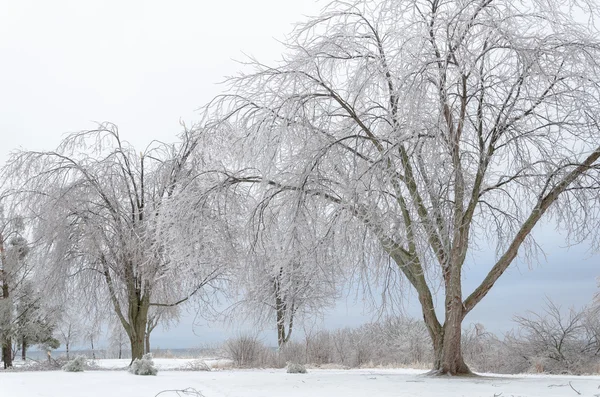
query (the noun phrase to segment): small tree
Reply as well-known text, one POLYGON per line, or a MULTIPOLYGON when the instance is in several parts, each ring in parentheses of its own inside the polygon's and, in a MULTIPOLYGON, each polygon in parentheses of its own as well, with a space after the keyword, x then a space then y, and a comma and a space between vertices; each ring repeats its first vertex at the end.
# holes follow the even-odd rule
POLYGON ((46 352, 48 363, 52 363, 52 351, 58 349, 60 346, 60 341, 57 339, 53 338, 49 338, 43 342, 38 345, 38 346, 42 351, 46 352))
MULTIPOLYGON (((33 282, 29 281, 25 281, 15 294, 16 298, 15 327, 14 335, 21 350, 21 358, 25 362, 27 350, 30 346, 41 344, 53 338, 53 334, 56 328, 56 322, 55 309, 47 306, 39 292, 35 290, 33 282)), ((68 354, 68 342, 67 344, 67 356, 68 354)))
POLYGON ((343 272, 338 261, 339 257, 331 254, 326 242, 337 237, 323 226, 317 219, 306 218, 307 214, 300 210, 288 212, 289 208, 281 207, 275 212, 274 198, 270 198, 259 207, 261 221, 252 228, 250 238, 250 252, 246 260, 245 271, 237 273, 237 281, 243 294, 242 307, 258 321, 267 324, 274 324, 276 328, 278 345, 280 349, 290 340, 295 324, 312 316, 322 313, 325 308, 334 305, 338 293, 337 286, 342 284, 343 272))
POLYGON ((515 322, 519 325, 518 333, 509 340, 514 353, 526 359, 530 369, 553 373, 560 373, 564 372, 580 374, 589 370, 591 361, 598 360, 600 348, 592 321, 589 317, 590 312, 586 309, 576 310, 572 308, 565 313, 560 307, 548 299, 542 314, 530 312, 525 316, 515 316, 515 322))
POLYGON ((121 325, 117 322, 113 321, 110 326, 109 343, 110 348, 112 352, 116 351, 117 358, 120 359, 123 357, 123 350, 127 343, 127 335, 121 325))

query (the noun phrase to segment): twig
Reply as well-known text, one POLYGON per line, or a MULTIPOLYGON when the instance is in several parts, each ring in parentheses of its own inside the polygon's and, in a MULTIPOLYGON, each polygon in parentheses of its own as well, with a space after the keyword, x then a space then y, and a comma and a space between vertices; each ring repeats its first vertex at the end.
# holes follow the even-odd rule
POLYGON ((187 389, 176 390, 178 389, 168 390, 164 390, 155 395, 155 397, 157 397, 162 394, 165 393, 176 393, 177 396, 187 396, 204 397, 204 395, 199 391, 193 388, 185 388, 187 389))
POLYGON ((581 395, 581 393, 573 387, 573 386, 569 380, 569 383, 568 383, 572 390, 574 391, 579 395, 581 395))

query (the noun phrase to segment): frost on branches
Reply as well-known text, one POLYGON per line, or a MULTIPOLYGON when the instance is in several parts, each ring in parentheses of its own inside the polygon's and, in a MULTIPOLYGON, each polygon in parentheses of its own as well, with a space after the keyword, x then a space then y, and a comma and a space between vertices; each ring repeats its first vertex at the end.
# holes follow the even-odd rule
MULTIPOLYGON (((580 7, 592 22, 600 13, 595 1, 533 1, 532 5, 510 1, 469 0, 457 1, 388 1, 332 2, 321 15, 297 27, 288 41, 286 55, 274 66, 251 60, 244 74, 229 80, 230 92, 207 107, 214 119, 210 128, 240 137, 234 147, 236 171, 227 172, 220 186, 230 191, 254 188, 262 206, 288 204, 325 224, 324 230, 347 236, 344 246, 326 242, 333 252, 355 252, 355 262, 372 269, 391 261, 417 293, 433 348, 435 373, 470 374, 461 351, 461 324, 469 312, 480 302, 518 255, 527 260, 536 257, 536 244, 532 231, 541 219, 551 219, 574 243, 590 235, 598 243, 598 201, 599 157, 600 76, 598 30, 591 24, 580 23, 571 17, 580 7), (481 284, 471 291, 462 291, 463 263, 477 243, 494 245, 497 255, 481 284), (441 285, 445 297, 443 317, 435 311, 432 292, 441 285)), ((257 206, 258 223, 263 211, 257 206)))
MULTIPOLYGON (((32 220, 32 229, 45 265, 39 278, 45 280, 47 290, 60 294, 67 290, 81 294, 78 298, 92 318, 108 304, 129 338, 133 358, 141 358, 145 350, 146 335, 156 326, 158 308, 172 308, 202 294, 219 280, 224 270, 223 262, 212 260, 215 252, 210 244, 194 244, 184 257, 173 249, 170 216, 164 207, 199 171, 203 163, 201 153, 196 151, 202 133, 194 129, 183 131, 180 142, 172 145, 155 142, 140 152, 122 138, 116 126, 106 123, 94 130, 69 134, 56 150, 43 152, 27 151, 16 152, 10 159, 2 174, 10 183, 14 199, 32 220)), ((200 217, 212 211, 199 209, 195 214, 200 217)), ((93 346, 95 335, 91 334, 86 336, 93 346)), ((218 228, 206 221, 208 227, 218 228)))

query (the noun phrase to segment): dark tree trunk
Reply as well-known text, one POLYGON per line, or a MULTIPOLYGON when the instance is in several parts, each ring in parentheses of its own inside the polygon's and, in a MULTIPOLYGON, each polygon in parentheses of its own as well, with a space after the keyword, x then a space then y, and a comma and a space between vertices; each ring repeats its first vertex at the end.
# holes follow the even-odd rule
POLYGON ((23 361, 26 361, 26 353, 28 346, 27 341, 25 337, 22 338, 21 349, 21 356, 23 361))
POLYGON ((462 301, 462 291, 460 281, 460 271, 448 271, 444 276, 446 289, 445 312, 445 323, 441 325, 435 313, 435 308, 430 290, 422 273, 415 275, 409 273, 411 283, 417 291, 425 323, 431 340, 434 353, 434 360, 431 375, 471 375, 472 373, 464 361, 461 348, 461 328, 465 313, 462 301))
POLYGON ((128 334, 131 345, 132 359, 131 357, 132 362, 136 359, 141 359, 145 352, 146 331, 148 318, 149 302, 148 297, 140 299, 134 305, 130 304, 129 320, 130 328, 129 326, 128 334))
POLYGON ((278 347, 279 349, 283 348, 290 338, 293 330, 294 314, 295 310, 293 302, 290 310, 290 317, 287 332, 286 331, 286 312, 288 308, 288 303, 282 295, 280 287, 281 278, 283 271, 282 267, 278 276, 274 280, 275 303, 276 315, 276 321, 278 341, 278 347))
POLYGON ((114 308, 125 331, 129 339, 131 348, 131 363, 136 359, 141 359, 144 354, 146 329, 148 321, 148 313, 150 306, 150 289, 148 281, 145 284, 145 292, 142 292, 141 283, 138 278, 134 275, 133 268, 133 264, 129 263, 125 268, 125 277, 128 281, 127 286, 127 310, 124 314, 116 297, 114 286, 108 267, 105 267, 105 276, 114 308))
MULTIPOLYGON (((3 336, 2 345, 2 358, 4 369, 11 368, 12 366, 12 341, 10 335, 6 329, 7 333, 3 336)), ((3 274, 2 297, 4 299, 9 299, 9 287, 6 272, 4 271, 1 273, 3 274)), ((0 245, 3 243, 0 241, 0 245)), ((9 323, 10 325, 10 318, 9 323)))
POLYGON ((150 353, 150 332, 146 332, 145 339, 145 353, 150 353))
POLYGON ((4 369, 10 368, 13 366, 12 363, 12 348, 11 350, 12 342, 10 336, 6 336, 4 339, 2 346, 2 358, 4 365, 4 369))
POLYGON ((139 338, 130 338, 132 357, 132 362, 136 359, 141 359, 144 354, 144 340, 143 335, 139 338))
POLYGON ((464 361, 461 348, 462 324, 465 314, 462 298, 461 277, 460 266, 456 266, 445 274, 445 320, 442 327, 434 316, 428 316, 424 313, 433 310, 433 305, 429 306, 429 303, 423 307, 424 318, 430 332, 434 353, 434 359, 433 368, 431 374, 438 375, 472 375, 472 373, 464 361), (424 307, 428 306, 429 310, 424 307), (434 323, 431 322, 435 319, 434 323))
POLYGON ((94 360, 96 359, 94 346, 93 337, 94 336, 90 336, 91 347, 92 353, 92 359, 94 360))
POLYGON ((462 326, 462 316, 458 318, 454 316, 450 315, 445 322, 443 329, 443 334, 441 338, 441 344, 434 345, 434 367, 432 373, 438 375, 472 375, 472 373, 464 361, 461 346, 462 326))

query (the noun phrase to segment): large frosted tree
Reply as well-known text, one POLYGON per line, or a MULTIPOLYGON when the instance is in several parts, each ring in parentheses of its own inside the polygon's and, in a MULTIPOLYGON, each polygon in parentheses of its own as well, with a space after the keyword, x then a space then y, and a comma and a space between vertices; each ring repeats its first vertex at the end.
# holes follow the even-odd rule
MULTIPOLYGON (((122 138, 114 124, 101 124, 98 129, 67 135, 55 151, 41 152, 25 151, 14 153, 4 171, 11 182, 13 196, 32 221, 32 228, 39 255, 43 256, 45 265, 40 274, 48 285, 48 289, 56 292, 71 291, 79 294, 77 299, 89 313, 111 307, 129 337, 133 359, 143 356, 145 338, 148 327, 148 314, 151 307, 171 307, 188 301, 191 296, 199 296, 217 282, 225 268, 215 252, 217 245, 197 244, 189 248, 186 256, 178 255, 174 260, 171 238, 185 239, 184 235, 169 236, 169 222, 161 220, 164 205, 196 168, 198 156, 191 156, 197 147, 200 134, 195 130, 186 130, 181 136, 181 142, 173 145, 155 142, 140 152, 122 138)), ((216 229, 214 222, 208 222, 210 210, 205 208, 198 216, 206 215, 207 226, 216 229)))
POLYGON ((597 234, 600 142, 598 119, 600 112, 600 42, 593 21, 600 14, 595 2, 480 0, 442 1, 437 0, 333 1, 322 14, 297 27, 288 40, 284 59, 272 66, 251 60, 244 73, 230 80, 231 91, 208 106, 218 114, 214 129, 238 134, 239 171, 228 175, 225 185, 257 185, 266 197, 291 200, 316 211, 332 229, 356 231, 353 245, 330 247, 340 251, 361 248, 371 268, 391 260, 415 290, 434 350, 434 373, 470 374, 461 352, 461 325, 465 317, 486 295, 519 254, 527 259, 535 256, 534 227, 544 218, 566 232, 572 243, 597 234), (487 275, 473 291, 463 291, 464 260, 478 245, 495 247, 496 263, 485 264, 487 275), (443 307, 435 309, 433 292, 442 287, 443 307), (588 15, 590 20, 576 21, 572 15, 588 15))

